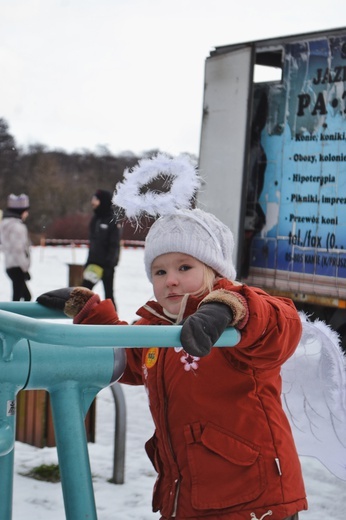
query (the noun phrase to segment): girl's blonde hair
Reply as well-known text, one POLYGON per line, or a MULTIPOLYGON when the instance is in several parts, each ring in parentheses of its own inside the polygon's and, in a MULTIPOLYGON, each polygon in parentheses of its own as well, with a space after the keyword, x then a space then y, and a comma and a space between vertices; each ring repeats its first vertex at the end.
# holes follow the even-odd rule
POLYGON ((213 289, 214 284, 217 277, 218 276, 212 268, 205 264, 203 264, 204 271, 203 276, 203 282, 201 288, 195 293, 193 295, 198 297, 202 295, 206 292, 211 292, 213 289))
MULTIPOLYGON (((204 271, 203 274, 203 280, 202 285, 199 290, 191 294, 192 296, 199 297, 208 292, 212 292, 214 284, 216 280, 219 276, 212 268, 205 264, 203 264, 204 271)), ((183 298, 181 304, 180 310, 176 321, 178 324, 182 320, 186 306, 189 295, 190 294, 186 293, 183 298)))

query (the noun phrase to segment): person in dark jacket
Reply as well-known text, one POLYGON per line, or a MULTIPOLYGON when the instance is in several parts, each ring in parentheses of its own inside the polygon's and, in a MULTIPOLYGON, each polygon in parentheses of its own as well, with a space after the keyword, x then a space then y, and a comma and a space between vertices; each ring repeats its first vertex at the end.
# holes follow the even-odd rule
POLYGON ((89 237, 90 243, 88 256, 83 277, 82 286, 92 289, 100 279, 102 280, 106 299, 111 299, 116 308, 114 293, 114 280, 115 268, 118 264, 120 251, 120 242, 121 234, 116 222, 112 208, 112 193, 106 190, 98 189, 91 199, 91 203, 94 213, 89 226, 89 237))

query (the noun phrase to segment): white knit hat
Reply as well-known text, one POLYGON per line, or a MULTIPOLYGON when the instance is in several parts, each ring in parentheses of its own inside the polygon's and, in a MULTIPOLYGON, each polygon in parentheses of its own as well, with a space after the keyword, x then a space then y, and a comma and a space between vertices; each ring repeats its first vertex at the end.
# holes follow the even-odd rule
POLYGON ((155 258, 163 254, 175 252, 187 254, 199 260, 212 268, 220 275, 231 280, 235 280, 236 274, 232 259, 234 244, 233 235, 229 228, 213 215, 198 209, 191 210, 179 210, 173 214, 161 217, 153 224, 146 238, 144 256, 145 267, 148 278, 152 282, 151 265, 155 258))

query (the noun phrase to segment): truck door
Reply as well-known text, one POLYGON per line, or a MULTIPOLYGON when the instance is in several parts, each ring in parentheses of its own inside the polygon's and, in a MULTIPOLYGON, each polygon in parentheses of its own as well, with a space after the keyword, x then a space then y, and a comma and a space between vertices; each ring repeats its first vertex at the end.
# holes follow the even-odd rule
POLYGON ((240 250, 239 243, 240 227, 242 223, 243 171, 248 134, 249 104, 252 94, 252 70, 253 50, 251 46, 244 45, 230 53, 219 54, 206 60, 202 127, 201 134, 199 163, 201 175, 205 182, 198 196, 198 203, 199 207, 214 214, 230 227, 235 236, 235 251, 234 258, 236 262, 240 250))

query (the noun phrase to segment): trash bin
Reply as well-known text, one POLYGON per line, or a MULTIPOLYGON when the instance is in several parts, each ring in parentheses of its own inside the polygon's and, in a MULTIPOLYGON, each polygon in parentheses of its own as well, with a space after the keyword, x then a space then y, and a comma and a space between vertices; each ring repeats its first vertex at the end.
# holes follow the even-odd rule
MULTIPOLYGON (((22 390, 17 395, 16 435, 16 440, 40 448, 47 446, 48 447, 56 446, 51 408, 50 403, 49 393, 44 390, 22 390)), ((85 418, 85 423, 87 442, 95 442, 96 403, 96 398, 91 405, 85 418)))
POLYGON ((82 282, 83 278, 83 274, 85 266, 84 265, 76 264, 68 264, 69 270, 68 285, 69 287, 73 287, 80 286, 82 282))
POLYGON ((51 446, 55 445, 51 438, 50 426, 47 420, 47 392, 43 390, 38 390, 36 391, 20 391, 17 396, 16 434, 16 440, 38 447, 51 446))

